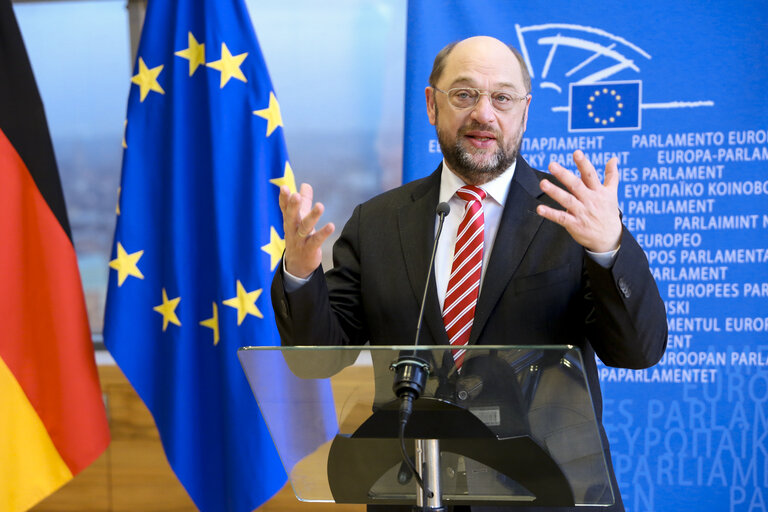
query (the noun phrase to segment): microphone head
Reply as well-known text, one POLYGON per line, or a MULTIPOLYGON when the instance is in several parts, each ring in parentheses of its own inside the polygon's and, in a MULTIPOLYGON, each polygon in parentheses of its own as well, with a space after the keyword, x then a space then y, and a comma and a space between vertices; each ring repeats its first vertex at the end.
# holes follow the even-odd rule
POLYGON ((450 212, 450 207, 448 203, 446 202, 443 202, 439 203, 436 209, 436 214, 443 217, 448 215, 450 212))

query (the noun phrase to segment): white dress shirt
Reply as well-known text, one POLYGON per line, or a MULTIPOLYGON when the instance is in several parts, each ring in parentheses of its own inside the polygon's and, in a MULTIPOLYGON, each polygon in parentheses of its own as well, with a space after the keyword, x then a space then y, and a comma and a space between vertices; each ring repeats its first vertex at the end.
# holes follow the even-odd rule
MULTIPOLYGON (((435 259, 435 275, 439 304, 442 311, 452 265, 455 245, 459 226, 464 215, 466 203, 455 194, 460 188, 466 185, 464 181, 451 171, 446 162, 443 161, 440 185, 439 202, 447 202, 450 206, 450 213, 446 216, 435 259)), ((483 264, 482 262, 480 289, 482 285, 489 259, 497 233, 510 185, 516 166, 516 162, 499 176, 493 180, 480 186, 486 193, 486 197, 483 201, 484 229, 483 264)))

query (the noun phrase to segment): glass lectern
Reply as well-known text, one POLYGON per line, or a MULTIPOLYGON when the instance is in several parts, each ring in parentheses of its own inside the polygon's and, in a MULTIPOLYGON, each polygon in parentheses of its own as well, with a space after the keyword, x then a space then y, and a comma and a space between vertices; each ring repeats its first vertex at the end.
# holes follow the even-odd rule
POLYGON ((247 347, 239 350, 239 357, 298 500, 349 503, 414 505, 424 500, 412 474, 403 462, 397 428, 399 401, 392 390, 394 363, 405 354, 423 362, 429 375, 405 431, 407 451, 421 469, 431 463, 443 504, 572 506, 577 505, 610 506, 615 501, 579 349, 569 346, 467 346, 462 365, 457 369, 450 347, 367 346, 361 347, 247 347))

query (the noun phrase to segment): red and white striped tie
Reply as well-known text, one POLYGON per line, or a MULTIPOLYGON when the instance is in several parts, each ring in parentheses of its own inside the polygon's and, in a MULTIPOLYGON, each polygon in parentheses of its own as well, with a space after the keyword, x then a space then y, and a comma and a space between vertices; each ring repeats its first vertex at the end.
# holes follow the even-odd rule
MULTIPOLYGON (((483 256, 484 234, 484 218, 482 202, 487 193, 479 187, 469 185, 461 188, 456 193, 459 198, 467 202, 463 218, 459 227, 454 252, 454 256, 443 308, 443 320, 451 345, 460 346, 466 345, 469 339, 479 292, 483 256)), ((457 349, 452 352, 456 367, 460 368, 463 362, 465 349, 457 349)))

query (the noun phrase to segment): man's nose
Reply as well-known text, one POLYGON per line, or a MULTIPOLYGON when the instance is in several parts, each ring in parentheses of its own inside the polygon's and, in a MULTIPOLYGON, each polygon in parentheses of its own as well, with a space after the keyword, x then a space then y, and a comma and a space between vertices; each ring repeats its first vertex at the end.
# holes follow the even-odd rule
POLYGON ((495 110, 492 104, 490 94, 485 93, 480 95, 477 104, 473 107, 472 114, 473 119, 482 124, 486 124, 492 121, 495 117, 495 110))

